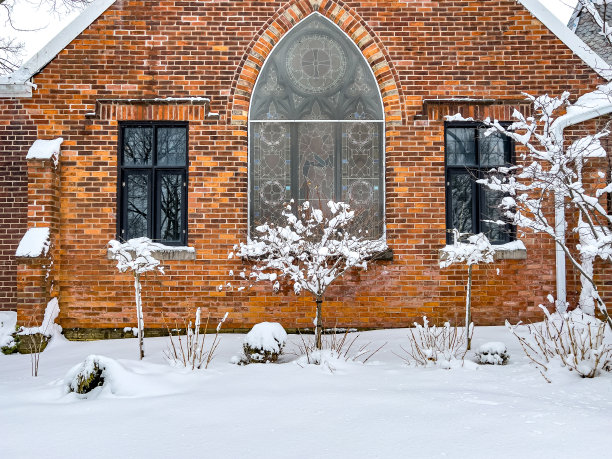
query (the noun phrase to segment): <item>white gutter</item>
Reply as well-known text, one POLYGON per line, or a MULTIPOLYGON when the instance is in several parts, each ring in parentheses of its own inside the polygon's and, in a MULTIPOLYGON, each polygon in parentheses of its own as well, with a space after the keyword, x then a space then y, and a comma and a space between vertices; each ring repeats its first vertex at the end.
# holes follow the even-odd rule
MULTIPOLYGON (((579 98, 572 106, 568 107, 566 114, 560 117, 553 123, 552 128, 557 131, 558 137, 562 139, 566 128, 602 116, 612 113, 612 82, 599 87, 598 89, 579 98)), ((556 260, 556 293, 558 310, 564 311, 567 307, 566 255, 560 245, 556 244, 555 250, 556 260)), ((567 225, 564 205, 565 195, 560 193, 555 195, 555 235, 560 242, 565 243, 565 237, 567 225)))
POLYGON ((61 31, 46 45, 18 69, 14 72, 8 75, 0 76, 0 98, 24 98, 31 97, 33 85, 30 80, 62 51, 67 46, 76 38, 113 4, 117 0, 94 0, 86 9, 61 31))

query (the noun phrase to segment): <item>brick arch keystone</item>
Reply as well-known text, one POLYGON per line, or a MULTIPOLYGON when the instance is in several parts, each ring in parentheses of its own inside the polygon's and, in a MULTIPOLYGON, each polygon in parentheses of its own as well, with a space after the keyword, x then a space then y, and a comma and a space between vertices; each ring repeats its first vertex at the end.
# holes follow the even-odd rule
POLYGON ((256 81, 266 59, 280 39, 302 20, 314 13, 318 13, 335 23, 358 47, 372 69, 382 95, 386 126, 397 126, 403 124, 403 111, 399 87, 396 82, 396 73, 390 62, 388 54, 380 41, 356 12, 352 10, 341 1, 325 0, 292 0, 283 6, 266 24, 249 45, 249 50, 240 63, 240 72, 234 83, 231 114, 231 126, 247 126, 250 101, 256 81))

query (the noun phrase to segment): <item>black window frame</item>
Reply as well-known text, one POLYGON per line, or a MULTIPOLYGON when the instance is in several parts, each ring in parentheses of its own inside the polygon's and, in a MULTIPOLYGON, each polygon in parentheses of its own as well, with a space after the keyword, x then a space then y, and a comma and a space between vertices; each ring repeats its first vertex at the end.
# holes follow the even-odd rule
POLYGON ((118 148, 117 159, 118 172, 117 195, 117 239, 123 242, 128 218, 127 194, 125 190, 127 177, 131 174, 139 174, 148 175, 150 182, 148 198, 147 237, 155 242, 170 246, 188 246, 188 214, 189 146, 189 122, 161 121, 125 121, 118 124, 118 148), (183 230, 178 241, 165 241, 160 238, 161 228, 161 188, 159 184, 161 175, 169 172, 182 175, 183 181, 181 200, 181 224, 183 230), (185 166, 157 165, 157 132, 159 128, 185 128, 185 166), (151 165, 124 165, 124 128, 136 128, 153 128, 152 147, 152 156, 151 165))
MULTIPOLYGON (((485 185, 479 184, 477 180, 483 179, 490 170, 497 167, 514 165, 516 160, 515 155, 515 141, 507 136, 509 147, 507 164, 481 166, 480 161, 480 148, 479 143, 480 129, 488 127, 483 123, 475 121, 445 121, 444 126, 444 151, 446 222, 446 244, 453 244, 453 216, 452 211, 453 207, 452 192, 450 185, 450 179, 453 174, 469 174, 472 184, 472 226, 474 235, 482 232, 483 214, 485 214, 484 203, 484 193, 485 185), (448 160, 447 131, 450 128, 470 128, 475 130, 475 165, 449 165, 448 160)), ((503 241, 491 241, 491 245, 501 245, 516 240, 516 226, 508 222, 503 233, 507 234, 507 239, 503 241)), ((509 127, 512 122, 499 122, 504 127, 509 127)))

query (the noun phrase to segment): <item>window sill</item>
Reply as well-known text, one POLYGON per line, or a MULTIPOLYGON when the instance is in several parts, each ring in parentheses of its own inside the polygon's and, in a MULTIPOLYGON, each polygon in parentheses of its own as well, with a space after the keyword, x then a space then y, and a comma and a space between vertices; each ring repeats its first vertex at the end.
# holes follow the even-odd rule
MULTIPOLYGON (((157 243, 155 244, 158 248, 152 251, 152 254, 154 258, 161 261, 174 260, 184 261, 187 260, 196 260, 196 252, 193 247, 181 246, 169 246, 157 243)), ((111 252, 107 248, 107 259, 112 259, 111 252)))
MULTIPOLYGON (((527 252, 524 244, 521 240, 517 240, 512 242, 501 245, 497 245, 493 246, 495 248, 494 261, 505 260, 523 260, 527 259, 527 252)), ((443 249, 439 249, 439 256, 441 260, 443 249)), ((450 247, 448 244, 446 247, 450 247)))

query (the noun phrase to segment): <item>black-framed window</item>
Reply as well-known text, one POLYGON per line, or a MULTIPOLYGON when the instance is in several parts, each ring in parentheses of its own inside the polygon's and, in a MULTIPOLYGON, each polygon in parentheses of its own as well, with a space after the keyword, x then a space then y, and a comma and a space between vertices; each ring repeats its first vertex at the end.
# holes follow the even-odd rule
POLYGON ((126 122, 119 125, 119 183, 118 236, 121 241, 139 237, 148 237, 153 240, 168 245, 187 245, 187 187, 188 155, 188 127, 186 123, 150 122, 126 122))
MULTIPOLYGON (((502 222, 506 221, 499 206, 503 197, 501 192, 489 189, 484 185, 477 183, 477 180, 485 178, 492 168, 511 165, 514 160, 514 145, 512 139, 497 132, 485 136, 486 127, 479 123, 465 122, 446 122, 445 127, 446 208, 446 225, 448 230, 457 229, 463 233, 484 233, 493 244, 501 244, 511 241, 514 237, 514 228, 508 223, 500 225, 492 222, 502 222)), ((447 231, 447 243, 453 243, 453 236, 451 231, 447 231)))

